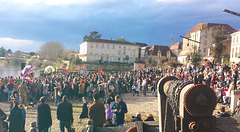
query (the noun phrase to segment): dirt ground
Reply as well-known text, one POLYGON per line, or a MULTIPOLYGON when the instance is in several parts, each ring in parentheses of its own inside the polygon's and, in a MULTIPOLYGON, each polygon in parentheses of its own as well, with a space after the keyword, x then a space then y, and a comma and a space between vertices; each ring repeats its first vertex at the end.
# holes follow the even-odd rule
MULTIPOLYGON (((144 95, 139 96, 135 96, 133 97, 131 93, 121 94, 122 99, 126 102, 128 110, 128 112, 125 116, 125 119, 126 123, 130 121, 133 115, 134 117, 136 113, 141 113, 142 115, 142 120, 146 119, 146 115, 150 113, 154 116, 155 120, 158 120, 158 103, 157 98, 152 95, 151 93, 147 93, 147 96, 142 96, 144 95)), ((81 113, 82 109, 82 101, 75 99, 69 101, 73 104, 74 128, 75 127, 76 128, 76 132, 80 132, 82 129, 86 127, 86 125, 87 119, 83 119, 81 124, 78 124, 79 117, 81 113)), ((37 115, 36 106, 32 107, 28 107, 27 112, 26 124, 25 129, 28 132, 29 132, 30 128, 30 123, 32 122, 36 122, 37 115)), ((56 106, 55 107, 53 102, 48 102, 51 108, 51 111, 53 123, 51 128, 52 132, 58 132, 60 131, 59 126, 59 122, 57 119, 56 115, 56 111, 57 107, 56 106)), ((9 103, 0 103, 0 106, 3 111, 8 115, 9 115, 9 103)), ((214 113, 216 113, 222 105, 218 104, 214 113)), ((226 105, 227 111, 229 111, 228 105, 227 107, 226 105)), ((89 100, 90 104, 93 102, 89 100)))
MULTIPOLYGON (((140 113, 143 115, 143 119, 147 118, 146 117, 146 114, 150 113, 154 115, 155 119, 159 120, 158 119, 158 107, 157 98, 152 96, 151 93, 148 93, 147 96, 134 96, 134 97, 129 93, 125 93, 127 94, 122 94, 122 100, 126 102, 128 110, 128 112, 126 115, 126 122, 130 121, 132 116, 135 116, 136 113, 140 113)), ((73 104, 74 128, 75 127, 77 132, 80 132, 84 127, 85 129, 86 125, 87 119, 82 120, 82 121, 79 125, 78 123, 79 117, 81 113, 82 109, 82 101, 75 99, 69 101, 73 104)), ((36 122, 37 116, 36 106, 32 107, 30 105, 27 110, 25 130, 28 132, 30 131, 30 123, 32 122, 36 122)), ((53 123, 51 128, 52 132, 58 132, 60 131, 59 126, 59 122, 57 119, 56 115, 56 111, 57 107, 56 106, 55 107, 53 102, 48 102, 51 108, 51 112, 53 123)), ((8 115, 9 115, 9 103, 4 102, 6 103, 1 102, 0 105, 1 109, 8 115)), ((92 100, 88 102, 92 103, 92 100)))

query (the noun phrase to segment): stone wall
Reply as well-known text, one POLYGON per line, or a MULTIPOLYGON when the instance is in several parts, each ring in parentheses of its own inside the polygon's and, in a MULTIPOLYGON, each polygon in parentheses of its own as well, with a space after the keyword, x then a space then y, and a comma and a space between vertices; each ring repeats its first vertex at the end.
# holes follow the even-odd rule
POLYGON ((133 64, 116 63, 84 63, 86 64, 82 63, 87 67, 85 68, 89 70, 87 71, 98 71, 98 69, 100 69, 104 72, 105 71, 129 71, 134 69, 134 68, 133 64))

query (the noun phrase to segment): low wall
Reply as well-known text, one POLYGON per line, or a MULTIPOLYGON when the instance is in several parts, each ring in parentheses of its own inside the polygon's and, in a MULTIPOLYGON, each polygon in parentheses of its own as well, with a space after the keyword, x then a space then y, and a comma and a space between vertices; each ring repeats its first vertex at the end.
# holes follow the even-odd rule
MULTIPOLYGON (((99 132, 125 132, 131 127, 135 125, 138 131, 139 132, 159 132, 159 122, 157 121, 147 121, 145 122, 139 121, 137 122, 132 122, 126 123, 124 127, 117 127, 101 128, 97 128, 96 131, 99 132)), ((240 132, 240 117, 233 117, 235 118, 229 117, 224 117, 220 118, 216 118, 216 132, 240 132)), ((85 128, 83 131, 83 132, 87 132, 85 128)))
POLYGON ((89 71, 98 71, 98 69, 101 69, 103 71, 129 71, 134 69, 134 65, 132 64, 115 63, 114 63, 86 63, 84 64, 88 70, 89 71))
POLYGON ((229 117, 223 117, 221 118, 217 118, 216 121, 216 125, 217 131, 215 132, 240 132, 240 117, 233 117, 235 118, 229 117))

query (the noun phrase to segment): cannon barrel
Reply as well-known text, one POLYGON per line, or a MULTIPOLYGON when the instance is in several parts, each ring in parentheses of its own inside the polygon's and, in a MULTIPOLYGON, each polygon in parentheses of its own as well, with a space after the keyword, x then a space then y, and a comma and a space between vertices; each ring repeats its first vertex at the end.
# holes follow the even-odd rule
MULTIPOLYGON (((160 114, 162 114, 160 117, 161 124, 160 122, 161 127, 165 129, 164 131, 171 131, 167 127, 168 124, 174 120, 170 118, 178 117, 182 118, 177 121, 188 122, 185 128, 193 132, 197 129, 203 131, 213 130, 215 123, 213 118, 212 120, 212 115, 217 103, 216 98, 215 92, 208 86, 200 84, 193 84, 193 81, 185 82, 176 78, 177 77, 169 76, 161 79, 158 83, 158 87, 160 103, 160 114), (170 111, 172 112, 173 116, 170 116, 170 111)), ((183 125, 181 128, 174 129, 184 132, 186 131, 183 125)), ((179 126, 179 124, 185 124, 178 122, 176 126, 179 126)))

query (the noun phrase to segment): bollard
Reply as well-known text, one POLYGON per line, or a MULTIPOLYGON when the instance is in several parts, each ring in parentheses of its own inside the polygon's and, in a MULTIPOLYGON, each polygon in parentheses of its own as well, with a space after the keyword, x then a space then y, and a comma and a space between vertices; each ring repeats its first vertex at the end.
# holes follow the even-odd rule
POLYGON ((93 132, 94 129, 93 124, 93 120, 92 119, 88 119, 87 122, 87 127, 86 125, 87 129, 87 132, 93 132))
POLYGON ((31 125, 30 132, 37 132, 37 127, 36 122, 33 122, 29 125, 31 125))

